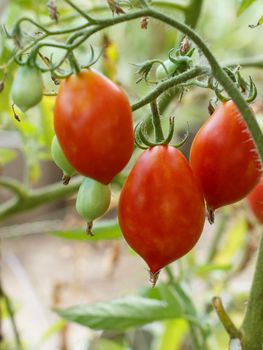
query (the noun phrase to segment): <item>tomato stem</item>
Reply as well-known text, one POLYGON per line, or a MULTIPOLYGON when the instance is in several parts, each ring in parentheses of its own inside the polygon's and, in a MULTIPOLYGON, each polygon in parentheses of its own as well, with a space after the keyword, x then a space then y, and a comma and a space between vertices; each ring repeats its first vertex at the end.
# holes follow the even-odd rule
POLYGON ((161 118, 156 100, 154 100, 151 102, 152 120, 153 126, 155 134, 155 139, 156 143, 162 142, 164 139, 163 131, 162 129, 161 122, 161 118))
POLYGON ((230 339, 240 339, 242 338, 242 334, 237 328, 232 321, 226 311, 222 303, 222 299, 216 296, 212 300, 213 305, 216 312, 222 324, 229 335, 230 337, 230 339))
POLYGON ((154 273, 149 270, 150 277, 149 281, 150 279, 150 283, 152 283, 152 288, 154 288, 158 280, 158 279, 160 272, 161 271, 158 271, 154 273))
POLYGON ((63 174, 62 179, 63 186, 64 185, 68 185, 71 178, 71 177, 65 174, 63 174))
POLYGON ((92 236, 94 236, 93 231, 92 233, 93 221, 89 221, 91 222, 87 222, 87 224, 86 231, 87 235, 92 236))
POLYGON ((263 230, 261 230, 261 239, 258 254, 256 266, 249 298, 248 306, 247 309, 242 326, 243 335, 242 346, 243 344, 242 350, 257 350, 261 348, 263 344, 263 297, 262 299, 263 293, 263 230))

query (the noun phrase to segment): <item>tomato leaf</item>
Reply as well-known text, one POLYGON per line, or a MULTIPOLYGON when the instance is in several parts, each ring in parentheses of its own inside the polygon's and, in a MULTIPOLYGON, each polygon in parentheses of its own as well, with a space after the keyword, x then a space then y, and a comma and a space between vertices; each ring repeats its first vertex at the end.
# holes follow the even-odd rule
POLYGON ((162 284, 160 284, 159 288, 161 297, 163 301, 167 302, 168 304, 173 310, 178 312, 178 316, 183 314, 183 304, 182 300, 179 295, 173 287, 168 285, 162 284))
POLYGON ((95 224, 92 230, 94 236, 91 236, 87 235, 84 228, 77 229, 73 230, 59 231, 51 232, 51 234, 61 238, 72 240, 88 240, 92 242, 93 241, 104 240, 110 240, 117 239, 121 236, 121 232, 118 224, 116 220, 109 220, 107 221, 102 221, 95 224))
POLYGON ((131 296, 109 301, 111 302, 103 302, 91 305, 81 305, 62 310, 55 310, 60 316, 68 321, 75 322, 87 327, 94 329, 113 330, 124 330, 133 327, 141 326, 145 324, 157 321, 176 318, 179 316, 177 310, 171 308, 169 304, 163 301, 154 300, 136 296, 131 296))
POLYGON ((239 16, 254 3, 257 0, 241 0, 237 13, 238 17, 239 16))

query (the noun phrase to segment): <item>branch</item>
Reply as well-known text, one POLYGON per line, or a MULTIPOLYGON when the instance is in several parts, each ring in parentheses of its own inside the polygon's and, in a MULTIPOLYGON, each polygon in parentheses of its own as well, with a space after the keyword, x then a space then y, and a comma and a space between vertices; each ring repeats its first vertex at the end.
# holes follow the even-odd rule
POLYGON ((160 95, 170 88, 185 82, 189 80, 197 77, 206 73, 206 74, 210 72, 209 68, 205 67, 197 66, 192 69, 178 75, 158 84, 158 86, 142 99, 132 105, 132 110, 135 111, 140 108, 151 102, 153 100, 160 96, 160 95))
POLYGON ((256 268, 254 275, 247 309, 243 323, 242 327, 243 335, 242 346, 243 344, 243 350, 258 350, 262 348, 263 342, 263 230, 261 233, 261 240, 257 259, 256 268))
POLYGON ((201 11, 203 2, 203 0, 192 0, 190 1, 185 13, 186 14, 185 21, 186 25, 187 25, 193 28, 196 27, 198 20, 200 16, 201 11))
POLYGON ((0 186, 1 186, 13 193, 20 199, 23 199, 27 197, 27 192, 23 185, 19 182, 13 179, 8 178, 4 177, 1 177, 0 180, 0 186))
POLYGON ((212 301, 213 305, 218 316, 227 333, 229 334, 230 339, 241 339, 242 335, 242 334, 237 328, 234 324, 225 310, 224 305, 223 307, 222 300, 218 297, 214 297, 212 301))
POLYGON ((60 183, 53 184, 42 188, 28 191, 22 199, 21 197, 13 198, 0 206, 0 221, 5 219, 14 214, 20 213, 39 206, 62 199, 76 192, 80 186, 81 180, 80 176, 75 178, 76 179, 72 179, 70 185, 64 186, 60 183))
POLYGON ((229 67, 238 65, 244 67, 251 67, 263 69, 263 56, 255 56, 253 57, 241 58, 232 60, 230 61, 223 62, 221 65, 223 67, 227 66, 229 67))

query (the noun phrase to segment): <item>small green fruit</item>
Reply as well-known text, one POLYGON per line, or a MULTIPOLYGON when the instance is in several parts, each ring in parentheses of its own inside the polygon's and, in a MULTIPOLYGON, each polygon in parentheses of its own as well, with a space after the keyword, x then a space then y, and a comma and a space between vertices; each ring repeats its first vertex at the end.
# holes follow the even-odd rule
POLYGON ((28 65, 23 65, 18 68, 15 77, 11 91, 11 97, 13 102, 24 112, 25 112, 32 107, 36 105, 41 101, 43 93, 43 85, 42 76, 40 70, 35 67, 32 67, 28 65))
POLYGON ((164 61, 163 63, 165 67, 165 69, 162 64, 159 65, 156 71, 156 76, 157 80, 162 80, 166 79, 174 74, 178 67, 178 65, 174 63, 168 59, 169 60, 164 61), (167 73, 165 70, 166 67, 167 73))
POLYGON ((87 223, 87 233, 92 235, 91 229, 93 220, 99 217, 105 213, 109 207, 111 198, 111 193, 109 185, 105 185, 98 182, 92 179, 85 177, 80 187, 77 195, 76 204, 76 209, 79 215, 85 219, 87 223))
POLYGON ((56 136, 53 137, 51 148, 51 154, 52 158, 55 163, 63 172, 63 176, 62 181, 63 179, 63 184, 67 185, 69 182, 70 178, 74 175, 76 171, 75 170, 68 161, 65 156, 56 136))

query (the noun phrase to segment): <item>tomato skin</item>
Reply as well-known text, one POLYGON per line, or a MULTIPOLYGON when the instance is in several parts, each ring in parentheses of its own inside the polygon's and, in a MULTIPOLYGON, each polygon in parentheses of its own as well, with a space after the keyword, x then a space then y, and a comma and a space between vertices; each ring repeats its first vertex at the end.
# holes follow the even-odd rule
POLYGON ((209 119, 200 129, 195 137, 191 147, 190 158, 190 164, 204 194, 208 207, 212 210, 238 201, 245 197, 259 181, 261 174, 261 163, 254 142, 244 121, 233 101, 228 102, 220 105, 209 119))
POLYGON ((204 202, 202 194, 195 180, 190 167, 182 153, 172 146, 156 146, 145 151, 137 162, 129 175, 121 193, 118 212, 120 227, 127 242, 147 263, 152 274, 157 273, 163 267, 184 255, 191 250, 198 240, 203 228, 205 217, 204 202))
POLYGON ((56 100, 54 116, 54 123, 55 131, 61 146, 66 157, 71 164, 80 174, 94 179, 104 184, 110 183, 113 177, 122 170, 129 160, 133 151, 134 143, 134 139, 131 108, 128 99, 122 90, 108 79, 97 72, 90 70, 81 72, 79 75, 71 76, 62 83, 56 100))
POLYGON ((251 210, 260 223, 262 223, 263 225, 263 177, 261 177, 261 179, 257 186, 251 191, 247 198, 251 210))

